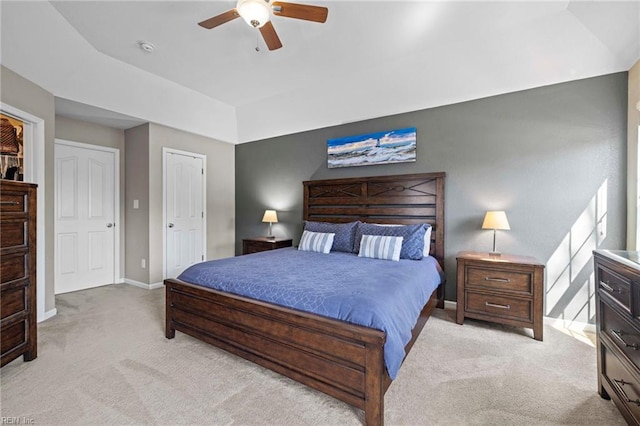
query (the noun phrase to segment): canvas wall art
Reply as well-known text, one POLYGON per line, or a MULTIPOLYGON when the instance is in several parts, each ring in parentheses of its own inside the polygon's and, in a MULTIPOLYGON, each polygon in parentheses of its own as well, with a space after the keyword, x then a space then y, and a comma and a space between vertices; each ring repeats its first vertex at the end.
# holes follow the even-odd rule
POLYGON ((332 168, 410 162, 416 161, 416 128, 401 129, 333 139, 327 140, 328 167, 332 168))

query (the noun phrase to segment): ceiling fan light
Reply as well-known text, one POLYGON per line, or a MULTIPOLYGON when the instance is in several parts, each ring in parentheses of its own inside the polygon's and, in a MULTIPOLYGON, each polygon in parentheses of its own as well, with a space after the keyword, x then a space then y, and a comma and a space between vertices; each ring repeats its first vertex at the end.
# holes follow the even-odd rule
POLYGON ((259 28, 266 24, 270 18, 270 9, 268 3, 263 0, 239 0, 236 7, 239 15, 252 27, 259 28))

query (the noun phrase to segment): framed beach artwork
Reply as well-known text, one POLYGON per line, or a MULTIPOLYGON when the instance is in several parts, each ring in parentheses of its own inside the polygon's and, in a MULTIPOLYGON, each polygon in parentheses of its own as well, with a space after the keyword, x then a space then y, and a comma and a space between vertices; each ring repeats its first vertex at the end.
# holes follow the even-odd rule
POLYGON ((328 168, 373 165, 416 161, 416 128, 401 129, 367 134, 327 140, 328 168))

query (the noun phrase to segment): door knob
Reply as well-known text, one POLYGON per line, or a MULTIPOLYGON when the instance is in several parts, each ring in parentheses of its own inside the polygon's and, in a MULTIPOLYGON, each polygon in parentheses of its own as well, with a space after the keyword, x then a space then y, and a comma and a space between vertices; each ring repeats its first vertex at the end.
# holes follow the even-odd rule
POLYGON ((173 223, 169 223, 168 226, 169 228, 173 228, 174 226, 174 224, 173 223))
POLYGON ((114 225, 115 224, 109 223, 107 224, 107 228, 112 228, 114 225))

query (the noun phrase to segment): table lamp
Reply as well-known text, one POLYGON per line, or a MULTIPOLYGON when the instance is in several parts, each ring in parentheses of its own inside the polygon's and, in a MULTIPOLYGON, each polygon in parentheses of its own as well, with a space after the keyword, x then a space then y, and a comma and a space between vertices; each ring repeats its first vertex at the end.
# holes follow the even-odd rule
POLYGON ((272 234, 272 223, 278 223, 277 214, 275 210, 265 210, 264 217, 263 215, 262 222, 268 222, 269 224, 269 229, 268 233, 267 238, 271 239, 275 239, 275 238, 272 234))
POLYGON ((485 215, 484 220, 482 225, 482 229, 493 229, 493 250, 489 253, 492 255, 498 256, 502 253, 496 250, 496 230, 510 230, 509 222, 508 222, 505 211, 487 211, 485 215))

